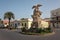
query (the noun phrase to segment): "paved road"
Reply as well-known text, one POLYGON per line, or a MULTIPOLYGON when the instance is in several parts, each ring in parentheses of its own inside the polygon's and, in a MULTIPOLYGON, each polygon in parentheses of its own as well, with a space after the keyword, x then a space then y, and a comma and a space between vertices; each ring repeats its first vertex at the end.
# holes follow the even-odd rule
POLYGON ((19 33, 8 30, 4 30, 0 29, 0 40, 60 40, 60 30, 56 30, 55 32, 57 32, 53 35, 47 36, 41 36, 37 35, 39 36, 29 35, 23 35, 19 33))

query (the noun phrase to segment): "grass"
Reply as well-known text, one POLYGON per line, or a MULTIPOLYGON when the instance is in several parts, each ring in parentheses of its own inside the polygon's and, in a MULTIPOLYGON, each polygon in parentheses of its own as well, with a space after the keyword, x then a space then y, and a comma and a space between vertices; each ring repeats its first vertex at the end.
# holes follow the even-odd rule
MULTIPOLYGON (((49 34, 46 32, 37 33, 31 32, 21 32, 22 34, 29 35, 40 35, 49 34)), ((49 33, 51 33, 50 31, 49 33)))

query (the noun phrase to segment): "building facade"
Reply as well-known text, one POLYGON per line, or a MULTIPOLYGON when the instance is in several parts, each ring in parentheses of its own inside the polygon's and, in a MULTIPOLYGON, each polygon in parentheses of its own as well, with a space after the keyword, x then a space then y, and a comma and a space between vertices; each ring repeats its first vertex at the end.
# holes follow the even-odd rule
POLYGON ((20 20, 13 20, 15 21, 11 21, 10 26, 11 24, 11 28, 20 28, 20 20))
POLYGON ((51 18, 45 18, 41 20, 42 29, 43 28, 50 28, 48 27, 52 28, 50 26, 50 22, 51 18))
POLYGON ((55 28, 60 28, 60 8, 56 9, 51 11, 51 26, 55 28))
POLYGON ((32 19, 26 18, 22 18, 20 21, 20 26, 21 28, 25 27, 26 29, 30 29, 32 23, 32 19))
MULTIPOLYGON (((25 27, 26 29, 30 29, 32 24, 33 20, 28 18, 22 18, 20 21, 20 26, 21 28, 25 27)), ((50 20, 48 19, 41 19, 40 27, 37 28, 43 28, 41 29, 45 28, 48 28, 49 26, 49 24, 50 20)))
POLYGON ((7 27, 9 24, 9 20, 8 19, 4 19, 3 22, 4 27, 7 27))

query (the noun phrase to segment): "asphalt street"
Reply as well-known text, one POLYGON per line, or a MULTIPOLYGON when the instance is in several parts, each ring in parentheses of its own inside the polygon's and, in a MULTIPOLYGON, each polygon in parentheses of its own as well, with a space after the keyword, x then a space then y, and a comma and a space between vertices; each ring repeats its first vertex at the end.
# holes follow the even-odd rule
POLYGON ((59 30, 55 30, 55 34, 46 36, 34 35, 24 35, 14 31, 8 30, 6 30, 0 29, 0 40, 60 40, 60 28, 59 30))

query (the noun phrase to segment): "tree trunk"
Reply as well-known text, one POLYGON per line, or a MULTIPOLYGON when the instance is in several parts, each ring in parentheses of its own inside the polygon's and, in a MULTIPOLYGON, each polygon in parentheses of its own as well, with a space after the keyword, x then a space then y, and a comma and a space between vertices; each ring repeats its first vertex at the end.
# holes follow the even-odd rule
POLYGON ((10 29, 10 19, 12 18, 9 18, 9 25, 8 29, 10 29))

